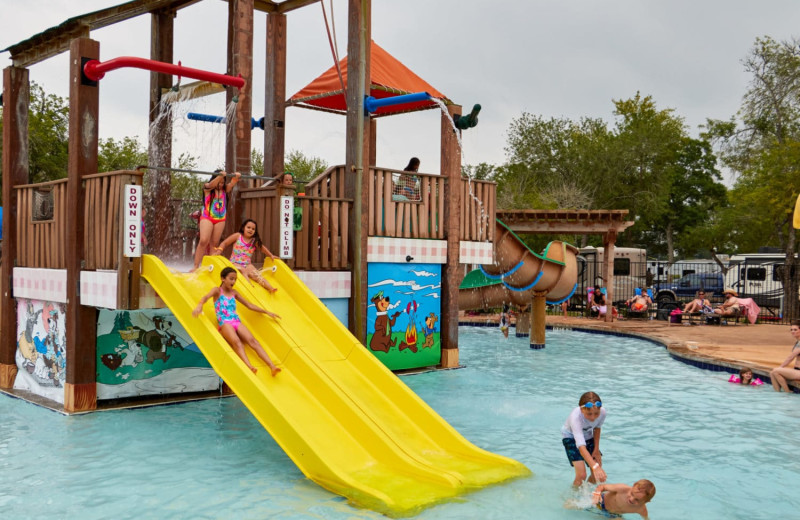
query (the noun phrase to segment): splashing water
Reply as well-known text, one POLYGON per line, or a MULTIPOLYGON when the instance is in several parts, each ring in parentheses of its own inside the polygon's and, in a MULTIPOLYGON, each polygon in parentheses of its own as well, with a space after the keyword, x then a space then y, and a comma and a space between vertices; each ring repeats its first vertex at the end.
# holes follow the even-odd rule
MULTIPOLYGON (((472 176, 468 174, 467 177, 468 191, 468 195, 474 200, 478 207, 479 211, 479 234, 478 239, 487 239, 488 227, 491 223, 488 222, 488 216, 483 202, 475 195, 472 176)), ((440 99, 431 97, 430 99, 437 104, 442 112, 447 118, 451 125, 456 136, 459 149, 463 160, 464 154, 463 144, 461 132, 456 126, 454 119, 449 112, 445 103, 440 99)))

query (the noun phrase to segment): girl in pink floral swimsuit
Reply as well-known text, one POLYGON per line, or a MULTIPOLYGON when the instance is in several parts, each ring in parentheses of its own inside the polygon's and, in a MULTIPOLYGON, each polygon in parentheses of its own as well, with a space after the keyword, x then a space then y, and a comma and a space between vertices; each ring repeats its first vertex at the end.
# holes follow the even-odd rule
POLYGON ((220 273, 221 285, 214 288, 202 298, 192 313, 194 317, 198 317, 203 311, 203 306, 207 300, 214 297, 214 306, 220 333, 246 365, 253 373, 257 374, 257 368, 252 365, 245 351, 244 344, 249 345, 266 364, 270 369, 273 377, 282 370, 273 363, 264 349, 249 330, 241 321, 237 311, 237 301, 252 311, 266 314, 274 319, 281 319, 278 315, 255 305, 243 298, 233 287, 237 278, 237 271, 230 267, 226 267, 220 273))
POLYGON ((233 244, 232 254, 230 260, 237 268, 240 272, 266 289, 271 292, 278 290, 272 286, 261 274, 257 268, 252 264, 252 255, 256 250, 260 250, 272 260, 275 259, 274 255, 264 246, 258 233, 255 221, 251 219, 246 219, 241 226, 239 232, 230 235, 219 247, 215 248, 216 254, 221 254, 226 247, 233 244))

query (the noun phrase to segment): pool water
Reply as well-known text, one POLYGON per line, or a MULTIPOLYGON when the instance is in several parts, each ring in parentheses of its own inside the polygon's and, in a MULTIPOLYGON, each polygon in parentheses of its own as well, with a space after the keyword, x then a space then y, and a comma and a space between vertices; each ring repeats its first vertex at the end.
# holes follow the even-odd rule
MULTIPOLYGON (((727 374, 701 370, 671 359, 664 348, 648 341, 567 331, 549 331, 546 350, 529 350, 527 339, 503 338, 498 329, 460 328, 461 361, 465 368, 402 377, 404 381, 468 439, 485 449, 518 459, 535 472, 532 477, 480 490, 453 502, 428 508, 417 519, 587 519, 600 517, 584 511, 564 509, 565 501, 585 501, 589 489, 575 492, 570 488, 575 471, 568 465, 560 439, 560 427, 584 390, 597 391, 609 413, 600 440, 609 481, 630 484, 643 477, 654 481, 658 492, 648 508, 652 519, 769 519, 798 517, 800 466, 795 447, 800 446, 800 402, 795 394, 778 394, 769 387, 748 388, 727 383, 727 374)), ((67 417, 0 394, 0 510, 4 519, 42 518, 341 519, 384 519, 375 512, 357 509, 306 479, 238 400, 233 398, 67 417)))

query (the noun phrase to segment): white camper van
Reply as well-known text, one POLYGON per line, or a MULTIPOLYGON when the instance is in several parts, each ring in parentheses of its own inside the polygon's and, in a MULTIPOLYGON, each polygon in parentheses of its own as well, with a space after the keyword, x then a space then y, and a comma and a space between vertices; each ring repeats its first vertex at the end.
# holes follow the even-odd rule
POLYGON ((785 255, 781 253, 757 253, 755 254, 739 254, 731 256, 728 270, 725 276, 725 286, 734 290, 743 298, 753 298, 758 305, 772 310, 773 314, 777 313, 782 316, 784 292, 782 280, 782 271, 785 260, 785 255))
MULTIPOLYGON (((637 248, 614 247, 614 285, 613 298, 614 302, 629 300, 634 294, 636 288, 646 285, 646 250, 637 248)), ((579 286, 576 294, 585 298, 588 287, 595 285, 605 287, 607 283, 602 279, 603 273, 604 248, 586 247, 579 250, 579 286)))

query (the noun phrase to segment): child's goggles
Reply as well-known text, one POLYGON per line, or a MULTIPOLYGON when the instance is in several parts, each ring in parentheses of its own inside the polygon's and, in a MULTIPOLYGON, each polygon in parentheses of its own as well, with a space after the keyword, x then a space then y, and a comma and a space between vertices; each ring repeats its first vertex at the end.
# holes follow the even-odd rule
POLYGON ((597 408, 601 408, 602 407, 602 403, 601 401, 598 401, 594 402, 588 402, 582 405, 582 407, 587 409, 591 409, 595 407, 597 408))

